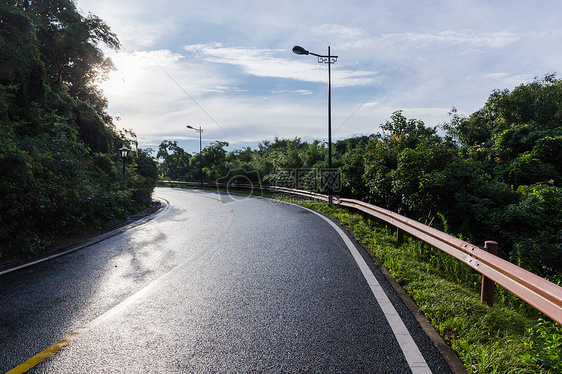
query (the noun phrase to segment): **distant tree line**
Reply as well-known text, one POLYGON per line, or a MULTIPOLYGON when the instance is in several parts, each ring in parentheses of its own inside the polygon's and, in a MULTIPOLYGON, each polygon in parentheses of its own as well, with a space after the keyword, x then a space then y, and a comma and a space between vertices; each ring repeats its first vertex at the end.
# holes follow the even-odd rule
MULTIPOLYGON (((553 74, 519 86, 513 90, 497 90, 492 93, 483 108, 467 117, 460 116, 453 108, 450 121, 437 127, 426 126, 421 120, 405 118, 401 111, 395 112, 388 121, 380 126, 382 132, 368 136, 356 137, 336 142, 333 148, 333 165, 340 169, 343 187, 339 195, 357 198, 394 211, 404 209, 408 216, 478 244, 494 239, 500 243, 500 255, 535 273, 560 283, 562 278, 562 82, 553 74)), ((327 168, 327 144, 318 141, 307 143, 297 138, 290 140, 276 138, 273 142, 264 141, 254 150, 247 148, 230 152, 225 151, 226 142, 214 142, 202 151, 204 179, 211 182, 225 176, 231 170, 257 171, 263 184, 274 184, 278 169, 289 168, 327 168)), ((158 152, 160 177, 169 179, 198 181, 200 156, 187 154, 175 142, 164 141, 158 152)))
POLYGON ((0 8, 0 258, 19 252, 37 251, 60 237, 102 226, 123 218, 150 204, 157 173, 156 161, 142 149, 132 153, 127 160, 125 178, 122 172, 122 161, 117 149, 125 145, 131 148, 133 136, 130 132, 116 130, 106 110, 107 103, 97 85, 114 68, 110 59, 104 57, 100 43, 117 50, 120 45, 117 37, 103 21, 94 15, 81 16, 72 0, 3 0, 0 8))

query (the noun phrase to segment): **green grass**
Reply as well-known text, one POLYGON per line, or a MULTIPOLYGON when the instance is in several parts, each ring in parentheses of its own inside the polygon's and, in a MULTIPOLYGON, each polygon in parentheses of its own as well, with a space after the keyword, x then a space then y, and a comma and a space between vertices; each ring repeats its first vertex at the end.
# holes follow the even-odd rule
POLYGON ((382 263, 415 302, 423 314, 458 355, 469 373, 562 373, 562 325, 552 322, 508 292, 498 287, 495 306, 490 308, 480 303, 479 289, 482 276, 459 261, 416 239, 407 237, 403 244, 396 243, 394 229, 380 223, 363 217, 344 208, 322 204, 309 203, 305 205, 335 218, 352 232, 359 242, 369 249, 376 261, 382 263))

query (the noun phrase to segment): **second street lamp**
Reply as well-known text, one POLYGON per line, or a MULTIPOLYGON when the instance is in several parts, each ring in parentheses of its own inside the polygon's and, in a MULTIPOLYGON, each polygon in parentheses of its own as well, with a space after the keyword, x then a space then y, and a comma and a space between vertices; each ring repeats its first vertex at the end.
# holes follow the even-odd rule
POLYGON ((198 132, 200 136, 200 150, 199 154, 200 168, 200 185, 201 189, 203 187, 202 168, 202 133, 203 131, 200 125, 199 128, 199 129, 193 127, 189 125, 187 125, 187 128, 192 129, 198 132))
MULTIPOLYGON (((331 64, 336 62, 338 57, 331 55, 330 45, 328 48, 328 55, 322 55, 311 52, 307 50, 300 46, 294 46, 292 50, 295 54, 302 55, 312 55, 318 57, 318 63, 328 63, 328 173, 332 173, 332 152, 331 129, 331 64)), ((329 203, 332 203, 332 187, 329 181, 328 189, 329 203)), ((331 177, 326 179, 330 181, 331 177)))
POLYGON ((125 175, 125 161, 127 157, 130 150, 124 144, 123 147, 118 150, 120 151, 123 163, 123 178, 125 175))

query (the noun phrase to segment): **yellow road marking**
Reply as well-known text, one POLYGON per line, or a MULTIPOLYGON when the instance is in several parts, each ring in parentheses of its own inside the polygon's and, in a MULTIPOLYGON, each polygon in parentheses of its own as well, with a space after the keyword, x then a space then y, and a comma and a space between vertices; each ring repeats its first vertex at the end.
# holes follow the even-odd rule
POLYGON ((13 369, 7 372, 6 374, 16 374, 23 373, 27 371, 63 348, 68 345, 80 335, 84 333, 88 329, 84 327, 72 333, 63 339, 54 344, 13 369))

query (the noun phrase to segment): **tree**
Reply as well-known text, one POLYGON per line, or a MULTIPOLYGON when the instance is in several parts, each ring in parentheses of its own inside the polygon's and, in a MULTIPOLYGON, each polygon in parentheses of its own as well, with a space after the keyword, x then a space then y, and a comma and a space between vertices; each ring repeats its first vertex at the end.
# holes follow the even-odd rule
POLYGON ((453 119, 442 127, 459 145, 464 157, 480 162, 487 188, 475 194, 478 198, 489 197, 487 221, 490 233, 500 244, 511 260, 540 275, 559 278, 562 269, 559 260, 562 248, 560 235, 562 224, 558 213, 559 193, 562 175, 562 82, 551 74, 541 79, 536 78, 533 82, 520 85, 513 90, 496 90, 491 94, 483 108, 465 118, 454 114, 453 119))
POLYGON ((385 124, 381 124, 380 127, 383 131, 383 139, 397 138, 400 139, 400 146, 403 148, 412 148, 420 141, 427 139, 439 139, 436 128, 428 127, 425 125, 423 121, 415 119, 408 119, 402 115, 402 111, 399 110, 394 112, 391 117, 391 121, 387 121, 385 124))
POLYGON ((182 181, 187 180, 188 174, 192 168, 190 165, 191 155, 178 145, 177 141, 169 141, 165 140, 161 142, 156 158, 164 160, 160 165, 160 176, 174 180, 182 181))
MULTIPOLYGON (((366 187, 368 190, 368 198, 372 203, 381 205, 389 209, 396 210, 403 207, 406 191, 401 191, 396 180, 400 162, 406 164, 411 162, 412 152, 420 144, 424 142, 437 143, 440 139, 435 128, 426 127, 423 121, 405 118, 400 110, 391 115, 391 120, 380 126, 384 134, 378 134, 370 137, 367 146, 358 152, 363 153, 363 159, 365 163, 363 177, 361 181, 356 177, 344 176, 345 181, 354 181, 353 191, 359 192, 366 187), (366 186, 364 187, 359 186, 360 182, 366 186), (411 158, 407 157, 409 151, 411 158)), ((353 171, 356 175, 358 168, 356 164, 360 162, 361 156, 353 152, 354 161, 353 171)), ((407 171, 403 166, 401 176, 406 179, 407 171)), ((419 173, 420 170, 413 169, 407 173, 419 173)), ((344 159, 349 162, 351 158, 344 159)))
POLYGON ((554 180, 557 186, 562 182, 562 173, 559 150, 562 146, 562 81, 555 79, 554 73, 541 79, 536 78, 533 82, 516 87, 513 91, 505 90, 496 90, 491 94, 483 108, 466 118, 461 117, 455 114, 450 123, 444 125, 443 129, 465 149, 478 149, 482 160, 488 164, 487 170, 499 181, 509 183, 515 187, 554 180))
POLYGON ((158 171, 157 164, 151 155, 151 151, 139 149, 135 153, 130 162, 129 167, 133 171, 128 174, 130 177, 128 185, 130 187, 133 200, 138 202, 143 205, 148 206, 152 201, 152 193, 158 178, 158 171))
POLYGON ((365 167, 365 171, 362 179, 360 183, 364 184, 368 190, 368 199, 373 203, 394 210, 398 210, 401 206, 401 195, 396 195, 392 187, 395 170, 397 169, 400 150, 397 146, 402 138, 394 137, 384 140, 379 136, 373 136, 370 140, 364 155, 365 167))
POLYGON ((20 9, 30 16, 33 23, 41 57, 50 80, 50 85, 54 87, 63 84, 67 86, 72 97, 86 102, 93 107, 100 113, 105 107, 105 100, 95 85, 97 81, 104 79, 106 74, 114 67, 111 60, 105 57, 98 45, 102 43, 112 49, 120 49, 120 43, 116 35, 112 32, 107 24, 94 15, 90 14, 85 17, 78 13, 74 1, 70 0, 7 0, 8 4, 20 9))
POLYGON ((130 147, 131 142, 125 134, 116 133, 110 118, 105 111, 105 100, 95 85, 111 65, 97 45, 104 42, 111 48, 119 48, 118 40, 105 23, 94 16, 81 17, 71 0, 5 0, 0 7, 0 129, 0 242, 0 257, 18 252, 39 251, 58 237, 109 224, 149 205, 155 182, 153 175, 154 160, 140 150, 132 157, 125 177, 117 171, 116 164, 122 161, 115 151, 124 144, 130 147))
POLYGON ((328 149, 326 144, 317 140, 316 140, 311 143, 304 143, 302 146, 303 149, 299 152, 299 157, 301 160, 301 168, 314 168, 318 169, 323 168, 327 168, 327 153, 328 149))
POLYGON ((501 238, 509 244, 509 257, 511 261, 533 272, 550 278, 554 281, 562 275, 562 188, 557 187, 550 183, 538 183, 533 185, 519 187, 517 191, 520 196, 519 201, 505 206, 496 212, 495 223, 502 234, 501 238))
POLYGON ((23 106, 32 101, 43 102, 46 98, 46 82, 47 76, 39 50, 33 23, 26 13, 17 8, 6 5, 0 5, 0 51, 0 84, 4 90, 10 90, 10 103, 23 106))
MULTIPOLYGON (((228 146, 229 142, 219 141, 209 143, 211 144, 202 149, 203 171, 207 179, 214 182, 221 178, 225 177, 228 173, 227 162, 227 151, 223 148, 228 146)), ((200 157, 196 157, 197 163, 200 157)))

